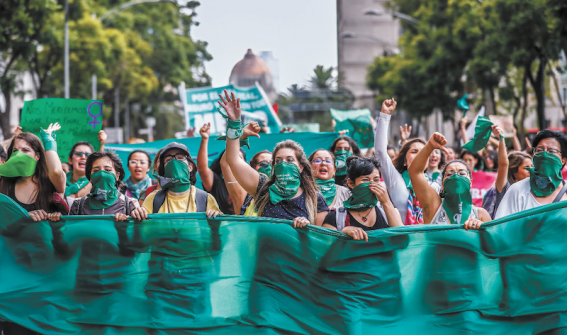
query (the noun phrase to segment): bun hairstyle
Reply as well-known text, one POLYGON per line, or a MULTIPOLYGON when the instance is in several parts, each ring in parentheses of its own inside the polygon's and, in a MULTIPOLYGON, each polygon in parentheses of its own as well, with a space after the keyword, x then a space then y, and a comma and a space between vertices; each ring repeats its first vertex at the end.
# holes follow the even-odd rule
POLYGON ((381 164, 378 160, 374 158, 367 157, 349 156, 346 161, 347 167, 347 177, 353 182, 361 176, 369 175, 376 169, 380 170, 381 164))

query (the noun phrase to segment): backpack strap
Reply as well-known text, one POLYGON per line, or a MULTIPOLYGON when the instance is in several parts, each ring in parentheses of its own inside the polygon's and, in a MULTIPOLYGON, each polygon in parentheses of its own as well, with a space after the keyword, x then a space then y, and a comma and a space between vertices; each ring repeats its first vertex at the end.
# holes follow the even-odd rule
POLYGON ((85 200, 88 196, 89 195, 82 197, 81 196, 79 204, 78 215, 82 215, 82 211, 84 204, 85 200))
POLYGON ((164 204, 166 195, 166 191, 162 190, 159 190, 156 194, 153 201, 153 212, 154 214, 159 212, 159 210, 163 204, 164 204))
POLYGON ((196 205, 196 212, 205 212, 207 211, 208 197, 208 193, 200 189, 196 188, 196 195, 195 199, 196 205))
POLYGON ((557 196, 554 200, 553 203, 559 202, 563 196, 567 191, 567 182, 566 184, 564 180, 563 183, 563 187, 557 196))
POLYGON ((347 222, 348 218, 348 214, 347 210, 343 207, 341 207, 336 210, 336 219, 337 231, 341 232, 345 227, 346 226, 350 226, 350 222, 347 222))
POLYGON ((127 196, 123 195, 120 196, 123 197, 125 202, 125 213, 128 217, 129 216, 131 215, 130 205, 129 200, 130 200, 127 196))

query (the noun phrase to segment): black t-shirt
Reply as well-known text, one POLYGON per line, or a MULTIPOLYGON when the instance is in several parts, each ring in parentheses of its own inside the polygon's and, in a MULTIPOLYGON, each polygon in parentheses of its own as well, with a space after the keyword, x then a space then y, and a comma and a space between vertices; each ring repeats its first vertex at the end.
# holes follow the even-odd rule
MULTIPOLYGON (((299 197, 287 200, 284 200, 275 205, 269 200, 264 208, 261 216, 266 217, 283 219, 292 220, 298 217, 310 218, 309 217, 306 207, 306 202, 305 193, 302 193, 299 197)), ((317 213, 329 210, 324 198, 320 193, 317 193, 317 213)), ((259 181, 256 193, 258 193, 262 187, 269 179, 263 174, 259 174, 259 181)), ((269 188, 265 188, 261 194, 263 195, 269 192, 269 188)))
MULTIPOLYGON (((349 220, 350 226, 362 228, 363 230, 368 231, 376 230, 380 229, 389 228, 386 220, 377 206, 375 207, 376 213, 376 221, 374 225, 370 227, 362 224, 352 215, 347 210, 347 220, 349 220)), ((323 224, 328 224, 332 226, 337 227, 336 218, 336 212, 337 211, 333 210, 328 213, 323 222, 323 224)))
POLYGON ((345 181, 347 177, 346 173, 345 175, 341 176, 335 176, 335 183, 336 185, 345 186, 345 181))
POLYGON ((232 199, 229 194, 225 183, 223 178, 218 174, 213 172, 213 182, 212 186, 210 190, 206 190, 215 198, 218 204, 221 211, 225 214, 229 214, 233 215, 234 211, 232 199))
POLYGON ((19 205, 27 211, 30 212, 36 210, 35 207, 35 203, 30 204, 26 204, 19 201, 16 196, 15 193, 15 186, 10 188, 8 196, 12 199, 19 205))

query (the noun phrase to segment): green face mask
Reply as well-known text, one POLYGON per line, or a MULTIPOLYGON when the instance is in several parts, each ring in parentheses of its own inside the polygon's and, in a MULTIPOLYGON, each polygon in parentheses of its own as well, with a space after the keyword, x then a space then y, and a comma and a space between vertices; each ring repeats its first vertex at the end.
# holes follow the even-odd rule
POLYGON ((544 197, 553 193, 563 180, 561 171, 562 169, 562 163, 560 158, 547 152, 543 152, 534 156, 533 159, 534 168, 526 168, 530 173, 530 184, 532 192, 539 197, 544 197))
POLYGON ((269 187, 269 193, 271 204, 276 204, 284 200, 291 199, 297 192, 301 181, 299 168, 295 164, 282 161, 274 166, 274 173, 276 177, 275 183, 269 187))
POLYGON ((188 163, 173 159, 166 164, 164 172, 164 176, 158 176, 158 180, 162 189, 167 190, 178 193, 187 191, 191 186, 190 177, 190 173, 188 163))
POLYGON ((78 179, 76 183, 72 183, 73 173, 73 171, 71 171, 66 173, 66 184, 65 195, 68 196, 72 195, 77 193, 89 183, 89 181, 86 177, 82 177, 78 179))
POLYGON ((17 151, 11 155, 11 156, 4 164, 0 165, 0 177, 28 177, 33 175, 36 169, 37 161, 33 158, 20 151, 17 151))
POLYGON ((335 152, 335 156, 336 176, 342 176, 346 175, 347 171, 346 161, 348 157, 352 156, 353 154, 352 152, 344 150, 339 151, 335 152))
POLYGON ((450 223, 455 224, 463 224, 469 217, 472 210, 472 197, 470 189, 471 187, 471 182, 467 177, 456 174, 447 178, 444 183, 443 188, 445 192, 445 196, 443 202, 443 206, 447 214, 450 223))
POLYGON ((334 177, 330 179, 326 180, 316 179, 317 184, 318 184, 322 194, 325 199, 327 205, 330 206, 334 200, 337 192, 337 190, 334 177))
POLYGON ((372 192, 369 188, 371 183, 362 183, 352 189, 352 194, 343 204, 344 208, 349 210, 358 211, 363 211, 374 207, 377 205, 378 201, 377 195, 372 192))
POLYGON ((257 171, 260 173, 264 173, 269 178, 271 177, 272 169, 270 164, 263 164, 257 171))
POLYGON ((91 190, 89 201, 89 208, 94 209, 102 209, 110 207, 111 205, 115 203, 119 195, 116 186, 116 177, 113 173, 103 170, 95 172, 91 176, 91 182, 93 186, 91 190))

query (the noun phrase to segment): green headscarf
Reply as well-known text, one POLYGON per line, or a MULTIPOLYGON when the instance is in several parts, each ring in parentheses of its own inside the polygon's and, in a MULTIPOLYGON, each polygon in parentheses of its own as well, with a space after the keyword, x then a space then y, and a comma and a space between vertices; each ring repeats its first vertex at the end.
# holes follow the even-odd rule
POLYGON ((443 206, 448 217, 448 221, 452 224, 463 224, 469 218, 472 208, 471 181, 467 177, 456 174, 445 180, 443 187, 445 194, 443 201, 443 206))
POLYGON ((532 192, 539 197, 544 197, 553 193, 563 180, 561 171, 563 166, 561 159, 555 155, 547 152, 543 152, 535 155, 533 158, 534 168, 526 168, 530 173, 530 184, 532 192))
POLYGON ((73 171, 70 171, 66 173, 66 184, 65 195, 68 196, 72 195, 77 193, 89 183, 89 181, 86 177, 82 177, 78 179, 76 183, 72 183, 73 173, 73 171))
POLYGON ((316 181, 318 185, 327 205, 330 206, 333 202, 335 198, 337 191, 337 189, 334 178, 333 178, 326 180, 316 179, 316 181))
POLYGON ((112 173, 104 170, 100 170, 91 175, 91 182, 93 186, 90 195, 88 204, 90 209, 104 209, 108 208, 115 203, 119 195, 116 185, 117 177, 112 173))
POLYGON ((35 159, 20 151, 17 151, 11 155, 11 156, 4 164, 0 165, 0 177, 28 177, 33 175, 35 171, 37 163, 35 159))
POLYGON ((336 172, 336 176, 342 176, 346 175, 347 171, 346 161, 348 157, 352 156, 353 154, 352 152, 345 150, 340 150, 342 151, 337 151, 335 154, 336 159, 335 160, 336 172))
POLYGON ((178 193, 187 191, 191 187, 189 165, 185 162, 179 161, 175 159, 171 159, 166 165, 164 171, 164 176, 157 176, 159 182, 162 189, 167 190, 178 193))
POLYGON ((377 205, 378 201, 377 195, 372 192, 369 187, 372 183, 362 183, 352 189, 352 194, 347 200, 342 203, 345 209, 356 211, 363 211, 368 209, 373 208, 377 205))
POLYGON ((274 173, 276 177, 275 183, 269 187, 269 193, 271 204, 277 204, 283 200, 290 200, 297 192, 301 182, 299 169, 295 164, 282 161, 274 166, 274 173))
POLYGON ((474 138, 461 147, 472 152, 476 152, 486 147, 492 133, 492 128, 493 123, 487 118, 482 116, 478 116, 476 124, 474 138))

